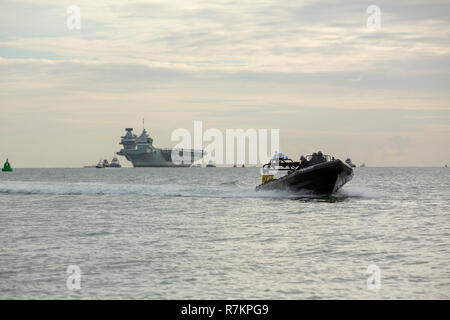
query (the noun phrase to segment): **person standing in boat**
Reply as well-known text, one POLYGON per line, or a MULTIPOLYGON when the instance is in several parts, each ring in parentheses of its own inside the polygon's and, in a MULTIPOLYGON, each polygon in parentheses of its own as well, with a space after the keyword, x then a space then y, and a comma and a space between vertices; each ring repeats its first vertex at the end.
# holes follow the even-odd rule
POLYGON ((301 160, 299 167, 300 168, 304 168, 308 167, 310 163, 309 162, 303 155, 300 158, 300 162, 301 160))
POLYGON ((311 157, 311 158, 309 162, 310 165, 313 165, 318 163, 318 157, 316 152, 314 152, 311 157))
POLYGON ((317 156, 318 160, 317 162, 319 163, 326 162, 326 158, 324 157, 322 152, 320 151, 318 151, 317 156))

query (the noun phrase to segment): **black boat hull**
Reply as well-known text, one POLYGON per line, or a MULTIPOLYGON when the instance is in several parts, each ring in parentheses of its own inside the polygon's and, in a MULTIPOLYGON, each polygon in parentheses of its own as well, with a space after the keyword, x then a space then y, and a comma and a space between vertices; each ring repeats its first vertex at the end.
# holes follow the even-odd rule
POLYGON ((303 169, 296 170, 292 173, 280 178, 269 181, 256 187, 256 190, 277 190, 300 194, 329 195, 335 192, 346 183, 351 180, 353 176, 353 169, 340 160, 334 160, 314 165, 303 169))

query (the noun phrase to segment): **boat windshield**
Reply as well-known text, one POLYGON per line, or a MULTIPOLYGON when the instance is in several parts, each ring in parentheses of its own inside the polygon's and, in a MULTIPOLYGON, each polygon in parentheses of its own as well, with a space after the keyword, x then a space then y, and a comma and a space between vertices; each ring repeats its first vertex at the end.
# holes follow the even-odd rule
POLYGON ((321 155, 315 154, 306 156, 306 160, 309 162, 304 166, 302 163, 288 158, 272 159, 267 164, 263 165, 263 169, 267 170, 270 169, 275 169, 283 171, 291 171, 311 166, 317 164, 334 160, 334 157, 327 155, 321 155))

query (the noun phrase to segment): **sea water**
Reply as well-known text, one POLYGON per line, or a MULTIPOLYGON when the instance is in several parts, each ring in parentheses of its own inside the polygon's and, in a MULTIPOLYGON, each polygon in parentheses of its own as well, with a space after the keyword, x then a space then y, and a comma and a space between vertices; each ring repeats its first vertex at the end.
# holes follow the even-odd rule
POLYGON ((450 299, 450 170, 443 168, 355 168, 353 180, 332 197, 322 198, 301 197, 287 193, 255 192, 254 187, 260 183, 261 177, 257 168, 186 168, 18 169, 0 176, 0 299, 290 299, 450 299))

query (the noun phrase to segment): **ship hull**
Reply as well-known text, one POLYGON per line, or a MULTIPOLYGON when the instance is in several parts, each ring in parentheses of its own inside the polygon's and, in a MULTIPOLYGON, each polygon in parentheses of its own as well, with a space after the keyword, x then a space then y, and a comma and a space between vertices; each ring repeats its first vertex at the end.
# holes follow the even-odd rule
POLYGON ((126 152, 128 153, 118 153, 119 155, 123 155, 132 163, 133 167, 190 167, 194 161, 200 158, 191 156, 190 160, 183 161, 179 164, 175 164, 172 160, 171 155, 171 149, 163 150, 159 149, 155 149, 151 152, 141 153, 126 152))

